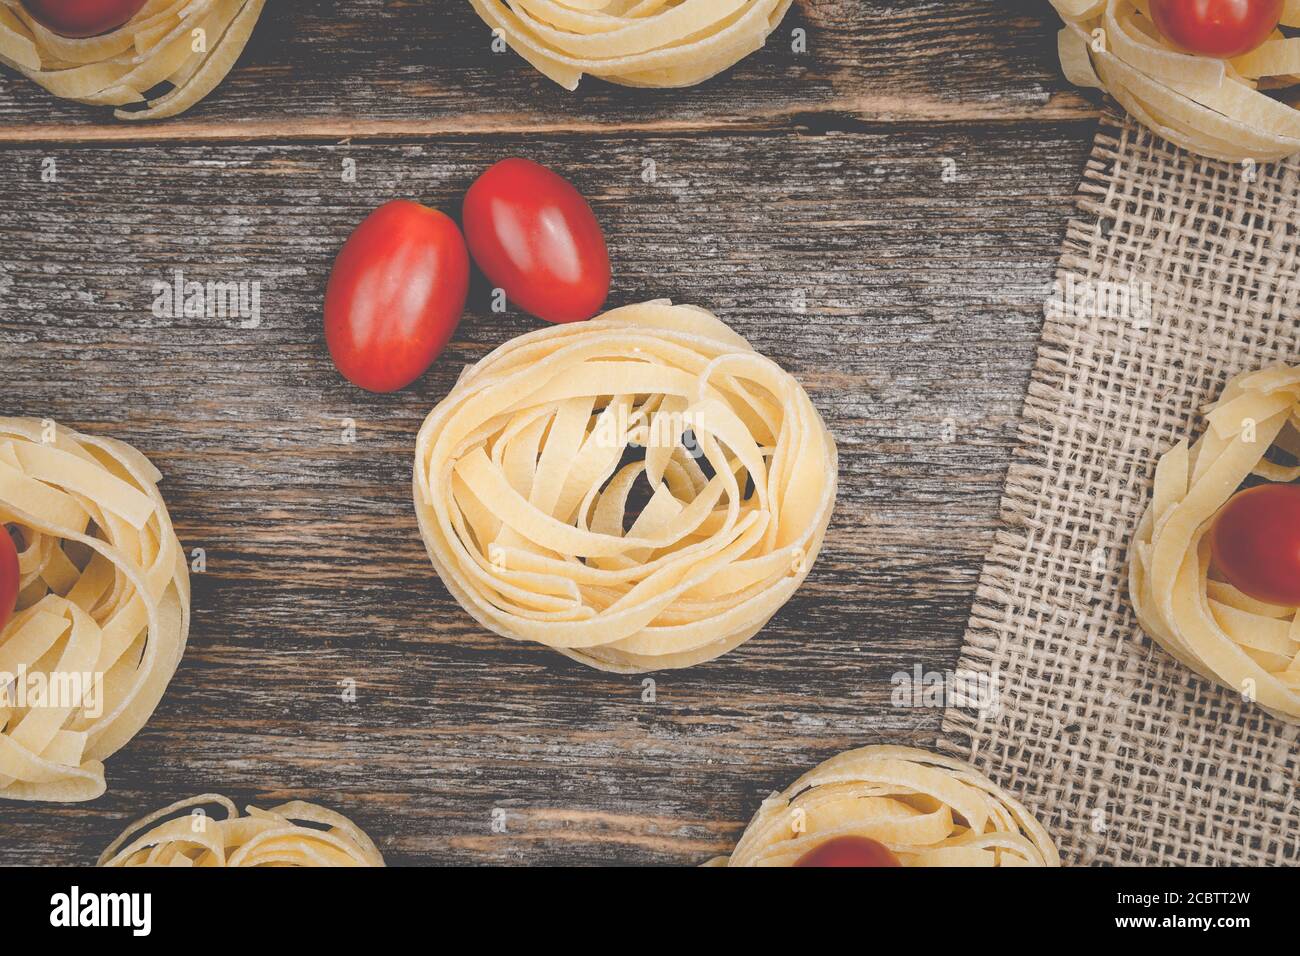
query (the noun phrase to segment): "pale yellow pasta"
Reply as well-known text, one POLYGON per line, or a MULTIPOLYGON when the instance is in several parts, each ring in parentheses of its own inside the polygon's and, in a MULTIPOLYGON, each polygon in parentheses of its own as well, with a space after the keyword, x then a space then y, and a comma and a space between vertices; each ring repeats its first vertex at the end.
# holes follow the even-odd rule
POLYGON ((1220 578, 1211 560, 1209 533, 1220 510, 1252 474, 1277 482, 1300 479, 1300 468, 1280 465, 1264 457, 1273 448, 1300 455, 1300 368, 1280 365, 1232 378, 1217 403, 1207 411, 1207 430, 1193 445, 1182 439, 1160 458, 1156 468, 1152 502, 1140 522, 1130 556, 1130 596, 1143 630, 1179 661, 1204 676, 1289 719, 1300 718, 1300 615, 1296 608, 1265 604, 1250 598, 1220 578))
POLYGON ((592 667, 626 673, 687 666, 720 656, 755 635, 801 585, 819 552, 835 499, 838 452, 822 420, 800 383, 703 309, 657 301, 615 310, 588 322, 553 326, 510 341, 464 372, 450 394, 431 412, 417 436, 414 500, 428 554, 450 592, 480 624, 501 636, 544 644, 592 667), (633 521, 637 487, 648 500, 633 521))
POLYGON ((178 115, 193 106, 214 89, 229 72, 248 41, 266 0, 150 0, 125 26, 104 35, 81 39, 67 38, 54 33, 32 18, 19 0, 0 0, 0 62, 15 68, 56 96, 89 104, 119 107, 114 114, 122 120, 158 119, 178 115))
MULTIPOLYGON (((1057 36, 1060 58, 1066 77, 1077 86, 1103 88, 1139 120, 1166 139, 1202 155, 1235 162, 1276 160, 1300 151, 1300 113, 1293 106, 1297 94, 1292 89, 1300 79, 1300 37, 1287 37, 1279 30, 1258 49, 1229 61, 1180 51, 1160 35, 1149 16, 1148 0, 1051 0, 1066 25, 1057 36), (1270 96, 1260 90, 1285 88, 1280 95, 1270 96)), ((1287 0, 1281 23, 1300 27, 1300 0, 1287 0)))
POLYGON ((378 848, 360 828, 338 813, 298 800, 264 810, 249 806, 242 817, 233 802, 223 796, 208 794, 178 802, 136 822, 100 855, 99 867, 381 867, 386 865, 378 848), (212 808, 222 815, 210 815, 212 808))
POLYGON ((1060 866, 1059 855, 1048 833, 1023 805, 965 762, 910 747, 870 746, 834 756, 806 774, 784 791, 765 799, 730 856, 711 860, 706 866, 793 866, 805 855, 828 841, 843 837, 866 837, 887 846, 905 867, 972 866, 1060 866))
POLYGON ((585 73, 631 87, 690 87, 714 76, 761 48, 787 12, 792 0, 469 0, 473 7, 498 37, 550 79, 572 91, 585 73))
POLYGON ((0 523, 10 527, 19 550, 20 589, 16 614, 0 633, 0 799, 67 802, 90 800, 105 792, 104 760, 125 745, 150 718, 184 653, 189 628, 190 590, 186 561, 157 485, 161 475, 142 454, 122 442, 77 433, 45 420, 0 418, 0 523))

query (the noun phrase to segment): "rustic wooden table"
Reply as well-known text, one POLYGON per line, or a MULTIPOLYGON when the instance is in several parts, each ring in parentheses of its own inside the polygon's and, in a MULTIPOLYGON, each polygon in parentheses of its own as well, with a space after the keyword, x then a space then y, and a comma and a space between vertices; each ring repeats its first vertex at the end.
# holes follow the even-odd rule
POLYGON ((941 711, 892 706, 891 674, 954 666, 983 554, 989 543, 1058 247, 1093 134, 1097 107, 1058 78, 1051 9, 1036 0, 801 0, 765 50, 707 85, 680 92, 629 91, 589 80, 573 96, 551 85, 513 54, 496 55, 467 2, 288 0, 270 4, 238 68, 210 99, 181 119, 142 128, 54 99, 11 72, 0 74, 0 360, 3 413, 45 417, 133 442, 156 461, 182 542, 207 551, 207 572, 196 576, 189 652, 153 720, 108 766, 109 793, 82 807, 0 805, 0 864, 87 864, 134 816, 198 791, 225 791, 241 801, 316 800, 350 815, 375 837, 391 863, 696 863, 728 849, 761 799, 828 755, 868 742, 934 744, 941 711), (712 308, 804 382, 840 444, 841 492, 826 546, 806 586, 754 641, 710 665, 656 675, 656 702, 644 702, 642 678, 609 676, 483 632, 450 598, 425 558, 409 496, 413 434, 464 364, 537 323, 517 314, 494 315, 480 286, 453 345, 427 377, 398 395, 372 396, 347 385, 330 365, 321 330, 321 292, 339 244, 373 206, 402 195, 453 211, 477 171, 513 153, 554 165, 590 197, 611 241, 615 305, 664 296, 712 308), (152 286, 180 270, 189 279, 261 283, 261 325, 154 315, 152 286), (807 52, 792 51, 792 30, 806 30, 807 52), (493 832, 493 810, 505 810, 506 832, 493 832))

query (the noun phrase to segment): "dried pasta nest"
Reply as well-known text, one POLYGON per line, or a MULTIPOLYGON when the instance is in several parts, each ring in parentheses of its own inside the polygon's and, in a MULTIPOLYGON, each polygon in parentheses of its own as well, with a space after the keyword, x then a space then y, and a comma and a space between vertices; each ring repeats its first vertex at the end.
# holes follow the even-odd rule
POLYGON ((337 812, 296 800, 265 810, 249 806, 242 817, 234 803, 223 796, 208 794, 181 801, 137 821, 104 851, 97 865, 108 867, 384 867, 384 860, 378 848, 360 828, 337 812), (214 816, 207 811, 216 809, 222 816, 214 816))
POLYGON ((1281 365, 1232 378, 1218 401, 1206 411, 1207 430, 1193 445, 1182 439, 1157 461, 1152 502, 1140 522, 1130 557, 1130 595, 1142 629, 1176 659, 1203 676, 1258 702, 1272 713, 1291 720, 1300 719, 1300 613, 1297 608, 1266 604, 1248 597, 1219 576, 1211 561, 1210 532, 1220 510, 1251 475, 1278 482, 1300 481, 1300 467, 1279 464, 1267 457, 1273 448, 1300 459, 1300 368, 1281 365))
POLYGON ((885 844, 905 866, 1060 866, 1059 855, 1048 833, 1021 803, 963 761, 908 747, 870 746, 834 756, 799 779, 785 791, 767 798, 754 816, 730 857, 715 858, 708 866, 791 866, 822 844, 841 837, 864 837, 885 844))
POLYGON ((761 48, 784 17, 793 0, 469 0, 480 16, 521 56, 549 78, 570 90, 576 89, 583 73, 624 85, 642 87, 685 87, 707 80, 761 48))
POLYGON ((16 614, 0 633, 0 799, 72 802, 93 799, 105 792, 104 760, 122 747, 143 727, 158 703, 184 652, 189 626, 190 589, 185 559, 158 488, 159 472, 132 446, 31 419, 0 418, 0 523, 9 527, 19 548, 20 589, 16 614))
MULTIPOLYGON (((1294 108, 1300 76, 1300 37, 1288 37, 1279 30, 1258 49, 1230 60, 1182 52, 1161 36, 1150 17, 1146 0, 1051 0, 1065 22, 1057 43, 1066 78, 1077 86, 1103 88, 1140 121, 1170 141, 1205 156, 1237 162, 1276 160, 1300 151, 1300 112, 1294 108)), ((1281 23, 1288 27, 1300 27, 1300 0, 1288 0, 1281 23)))
POLYGON ((793 594, 808 574, 822 544, 836 494, 837 447, 802 386, 709 312, 659 301, 619 309, 587 322, 555 326, 518 337, 465 371, 451 393, 429 415, 418 435, 414 482, 417 515, 429 555, 449 591, 481 625, 504 637, 541 643, 596 668, 627 673, 687 666, 719 656, 752 637, 793 594))
POLYGON ((88 104, 118 107, 114 115, 123 120, 159 119, 181 114, 209 94, 232 69, 260 16, 266 0, 149 0, 136 16, 116 31, 85 39, 67 38, 50 31, 30 16, 19 0, 0 0, 0 61, 16 69, 57 96, 88 104))

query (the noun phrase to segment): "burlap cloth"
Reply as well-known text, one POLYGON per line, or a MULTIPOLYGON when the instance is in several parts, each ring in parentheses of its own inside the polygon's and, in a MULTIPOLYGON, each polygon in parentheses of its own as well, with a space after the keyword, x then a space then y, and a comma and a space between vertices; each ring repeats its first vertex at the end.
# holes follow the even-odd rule
POLYGON ((994 676, 1001 701, 990 713, 949 708, 943 726, 950 744, 1024 800, 1053 833, 1066 864, 1278 864, 1298 858, 1300 807, 1296 802, 1297 730, 1183 668, 1140 632, 1127 597, 1128 544, 1148 500, 1156 456, 1199 424, 1196 415, 1233 374, 1279 360, 1300 362, 1300 234, 1300 162, 1247 168, 1193 157, 1129 122, 1110 115, 1102 123, 1078 196, 1079 215, 1069 224, 1058 275, 1063 287, 1150 286, 1150 314, 1108 315, 1090 308, 1049 308, 1002 506, 1003 523, 982 574, 959 668, 994 676))

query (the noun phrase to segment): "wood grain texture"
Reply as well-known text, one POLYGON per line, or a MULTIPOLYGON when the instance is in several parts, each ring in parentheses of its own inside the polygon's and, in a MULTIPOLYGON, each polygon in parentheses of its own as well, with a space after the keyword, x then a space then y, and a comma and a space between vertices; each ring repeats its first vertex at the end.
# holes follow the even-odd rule
POLYGON ((773 47, 712 84, 668 96, 588 84, 576 98, 549 86, 515 58, 487 58, 459 45, 481 34, 465 3, 304 2, 275 5, 232 79, 189 117, 102 143, 122 130, 7 77, 0 79, 0 360, 0 413, 43 416, 133 442, 154 459, 182 542, 207 551, 207 571, 194 577, 194 626, 188 654, 152 722, 108 767, 109 794, 76 808, 0 804, 0 864, 89 863, 130 819, 182 796, 215 789, 242 801, 315 800, 354 817, 395 863, 696 863, 728 849, 762 798, 828 755, 870 742, 934 744, 942 712, 892 706, 891 674, 953 667, 997 507, 1037 339, 1042 303, 1093 129, 1090 104, 1064 93, 1051 60, 1052 28, 1034 3, 805 2, 790 23, 811 29, 807 64, 773 47), (506 155, 526 154, 560 169, 591 199, 611 241, 615 306, 661 295, 711 308, 804 382, 840 445, 841 493, 824 550, 805 587, 758 637, 720 661, 656 676, 657 702, 642 702, 642 679, 599 674, 536 646, 513 645, 479 629, 448 595, 424 555, 409 495, 414 433, 464 365, 537 323, 515 313, 493 315, 481 282, 454 343, 428 376, 396 396, 368 396, 339 379, 322 344, 321 297, 332 259, 348 232, 378 203, 404 195, 450 210, 482 167, 506 155), (188 279, 261 283, 262 324, 153 315, 153 285, 180 269, 188 279), (507 832, 492 833, 493 809, 506 810, 507 832), (356 162, 357 182, 341 181, 344 159, 356 162), (343 681, 356 681, 356 703, 341 700, 343 681), (59 181, 41 181, 51 159, 59 181))
POLYGON ((492 53, 490 32, 465 0, 271 0, 240 63, 216 94, 178 120, 146 126, 116 123, 107 112, 60 101, 10 71, 0 74, 0 141, 91 139, 301 139, 382 138, 531 130, 602 133, 648 129, 710 130, 722 127, 781 130, 860 123, 1062 120, 1094 118, 1097 108, 1061 79, 1055 57, 1056 17, 1043 0, 922 0, 901 4, 877 0, 800 0, 763 50, 713 81, 682 91, 659 92, 628 89, 586 78, 576 94, 566 94, 512 52, 492 53), (794 30, 806 31, 807 52, 792 51, 794 30))

